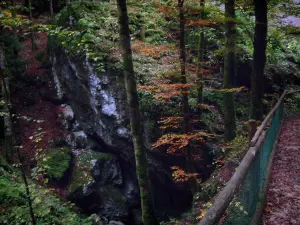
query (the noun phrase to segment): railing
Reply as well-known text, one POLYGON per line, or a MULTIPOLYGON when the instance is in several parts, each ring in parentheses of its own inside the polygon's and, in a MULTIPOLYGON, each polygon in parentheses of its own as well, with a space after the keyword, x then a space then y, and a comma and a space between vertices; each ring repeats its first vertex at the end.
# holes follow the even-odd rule
POLYGON ((214 202, 198 225, 214 225, 218 224, 227 225, 236 225, 259 224, 262 214, 266 198, 266 193, 268 189, 270 172, 277 143, 277 138, 280 132, 283 117, 284 99, 288 94, 295 93, 293 92, 289 93, 285 91, 281 96, 277 103, 264 120, 252 139, 250 143, 250 147, 236 171, 224 188, 216 197, 214 202))

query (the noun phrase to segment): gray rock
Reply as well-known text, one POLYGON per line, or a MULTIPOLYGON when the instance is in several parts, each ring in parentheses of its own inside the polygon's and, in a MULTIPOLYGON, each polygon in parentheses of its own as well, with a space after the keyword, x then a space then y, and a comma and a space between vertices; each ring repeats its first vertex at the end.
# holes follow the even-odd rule
POLYGON ((108 155, 108 157, 111 157, 111 159, 104 157, 91 161, 93 167, 92 170, 92 175, 94 179, 98 182, 101 182, 102 184, 106 184, 121 185, 123 182, 122 172, 119 163, 116 159, 117 158, 108 155))
POLYGON ((52 57, 54 78, 60 80, 55 82, 61 85, 56 85, 60 92, 65 93, 68 103, 73 110, 71 113, 66 106, 64 116, 70 119, 75 115, 81 129, 89 136, 97 136, 109 147, 113 149, 125 158, 133 162, 134 158, 129 126, 129 116, 126 103, 126 95, 124 85, 120 78, 121 70, 114 67, 104 72, 97 72, 97 65, 92 64, 87 57, 84 61, 68 57, 63 50, 52 57))
POLYGON ((62 107, 62 111, 64 118, 65 119, 69 121, 72 121, 74 118, 74 113, 71 107, 71 106, 63 104, 60 106, 62 107))
POLYGON ((73 147, 78 148, 84 148, 86 147, 88 142, 87 137, 87 136, 84 131, 76 131, 78 132, 73 132, 72 134, 72 138, 75 146, 73 147))

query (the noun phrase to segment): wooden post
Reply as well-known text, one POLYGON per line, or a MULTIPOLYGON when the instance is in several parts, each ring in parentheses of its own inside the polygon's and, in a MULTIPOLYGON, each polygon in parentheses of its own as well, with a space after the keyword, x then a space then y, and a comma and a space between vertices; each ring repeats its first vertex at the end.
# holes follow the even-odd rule
POLYGON ((251 141, 255 134, 257 130, 257 121, 252 119, 248 121, 248 126, 249 130, 247 131, 249 131, 248 136, 249 136, 249 140, 251 141))

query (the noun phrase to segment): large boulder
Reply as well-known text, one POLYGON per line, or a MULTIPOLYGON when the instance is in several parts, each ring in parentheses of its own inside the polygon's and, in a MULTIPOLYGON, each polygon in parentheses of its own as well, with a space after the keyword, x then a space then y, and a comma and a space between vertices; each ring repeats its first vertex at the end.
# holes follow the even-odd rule
POLYGON ((129 212, 126 196, 123 193, 123 178, 121 168, 117 159, 113 155, 106 153, 95 152, 91 150, 77 150, 75 159, 75 166, 71 178, 69 198, 81 206, 87 211, 93 213, 98 213, 102 216, 111 219, 126 221, 128 220, 129 212))

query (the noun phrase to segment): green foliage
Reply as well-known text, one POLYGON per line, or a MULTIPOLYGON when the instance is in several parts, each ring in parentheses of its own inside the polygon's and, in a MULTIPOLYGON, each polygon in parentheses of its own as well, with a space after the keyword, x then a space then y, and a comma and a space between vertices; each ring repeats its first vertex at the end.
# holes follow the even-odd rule
MULTIPOLYGON (((29 183, 30 196, 33 204, 33 210, 38 224, 43 225, 53 224, 62 225, 79 225, 83 224, 92 225, 92 217, 85 218, 76 213, 73 205, 68 202, 63 202, 62 200, 52 193, 52 191, 41 186, 39 186, 33 183, 29 183)), ((31 224, 31 220, 29 212, 28 203, 24 184, 19 173, 15 171, 11 171, 8 173, 1 173, 0 180, 0 224, 28 225, 31 224)), ((0 171, 4 169, 1 165, 0 167, 0 171)))
POLYGON ((247 121, 249 119, 250 113, 250 103, 249 105, 250 99, 250 93, 245 93, 247 94, 242 94, 237 96, 236 99, 236 115, 238 120, 241 121, 247 121))
POLYGON ((11 169, 9 164, 7 163, 6 159, 2 156, 0 154, 0 168, 5 168, 3 169, 10 170, 11 169))
POLYGON ((12 34, 11 32, 0 32, 0 42, 3 43, 5 59, 5 65, 8 70, 10 73, 18 75, 22 73, 24 71, 25 65, 25 60, 18 55, 19 51, 21 51, 22 47, 20 42, 17 36, 12 34))
POLYGON ((247 136, 238 135, 235 139, 230 142, 226 148, 225 155, 225 156, 228 160, 231 159, 239 159, 244 154, 247 149, 248 151, 249 143, 249 139, 247 136))
POLYGON ((152 93, 148 92, 140 91, 138 93, 140 107, 141 111, 146 117, 151 118, 155 118, 158 113, 158 110, 161 104, 159 101, 155 100, 155 98, 152 93))
POLYGON ((218 185, 214 182, 213 178, 211 182, 209 179, 209 182, 205 182, 201 184, 201 191, 194 196, 194 199, 203 201, 207 201, 211 199, 217 194, 219 190, 218 185))
POLYGON ((204 102, 212 103, 213 104, 218 106, 222 106, 223 104, 223 94, 218 92, 212 91, 204 91, 203 94, 204 102))
POLYGON ((288 112, 289 113, 299 113, 300 111, 300 93, 296 93, 294 94, 288 98, 286 98, 285 105, 288 112))
POLYGON ((24 189, 23 191, 18 184, 5 177, 1 177, 0 180, 0 205, 11 204, 18 204, 23 202, 26 201, 24 193, 24 189))
MULTIPOLYGON (((111 51, 118 48, 119 28, 116 7, 109 3, 101 3, 101 4, 89 2, 74 2, 70 6, 65 8, 58 13, 55 20, 56 28, 53 28, 49 33, 50 39, 49 47, 54 51, 57 47, 61 47, 67 50, 69 54, 77 57, 86 55, 91 60, 99 65, 99 70, 103 70, 105 62, 110 55, 111 51)), ((140 3, 136 2, 131 4, 129 11, 130 27, 133 34, 138 34, 142 25, 146 30, 146 41, 153 43, 164 43, 165 41, 166 33, 157 27, 165 21, 156 15, 158 13, 153 3, 145 2, 140 3)))
POLYGON ((67 147, 63 147, 65 148, 53 148, 48 150, 48 154, 42 158, 41 159, 36 168, 34 168, 33 172, 33 176, 35 176, 41 172, 44 172, 46 176, 47 176, 51 179, 59 180, 63 178, 66 172, 70 167, 71 161, 71 150, 67 147))

